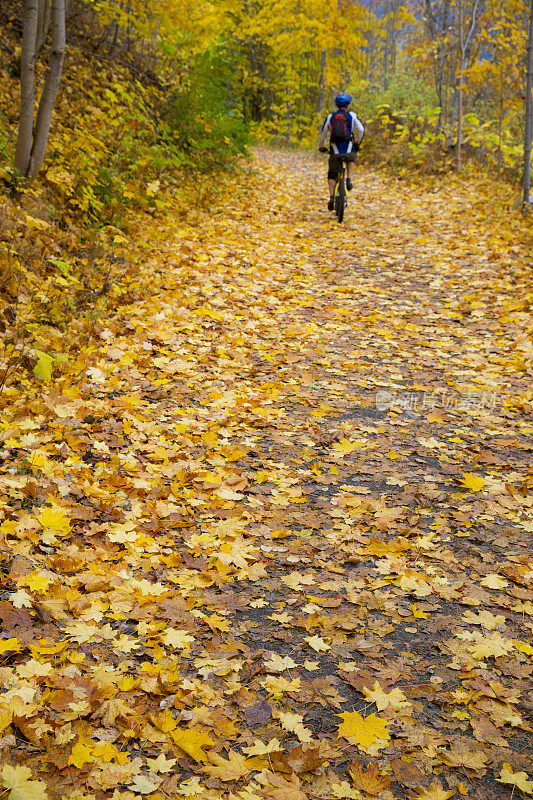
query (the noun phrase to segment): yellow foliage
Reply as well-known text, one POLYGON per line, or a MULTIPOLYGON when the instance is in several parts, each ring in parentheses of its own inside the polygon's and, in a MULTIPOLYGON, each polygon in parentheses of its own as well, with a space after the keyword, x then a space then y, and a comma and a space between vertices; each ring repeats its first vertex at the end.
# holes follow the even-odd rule
POLYGON ((384 742, 381 746, 385 746, 385 742, 390 738, 390 734, 387 728, 387 722, 373 713, 364 719, 356 710, 351 712, 344 712, 340 715, 343 721, 339 727, 338 732, 339 737, 343 737, 349 739, 353 739, 356 744, 364 748, 370 747, 377 742, 384 742))

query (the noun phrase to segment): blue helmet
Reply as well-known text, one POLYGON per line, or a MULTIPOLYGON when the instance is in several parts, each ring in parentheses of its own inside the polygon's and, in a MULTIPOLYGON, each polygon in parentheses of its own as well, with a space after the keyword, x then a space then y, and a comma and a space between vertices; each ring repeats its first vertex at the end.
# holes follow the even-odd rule
POLYGON ((339 108, 346 107, 352 102, 352 98, 349 94, 345 93, 339 93, 335 99, 335 103, 339 108))

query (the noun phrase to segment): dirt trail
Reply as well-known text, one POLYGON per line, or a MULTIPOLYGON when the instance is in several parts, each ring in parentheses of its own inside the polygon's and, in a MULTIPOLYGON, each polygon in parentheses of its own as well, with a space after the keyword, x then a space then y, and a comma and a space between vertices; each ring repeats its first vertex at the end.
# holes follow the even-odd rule
POLYGON ((186 225, 161 226, 143 266, 154 287, 101 326, 99 346, 19 424, 9 444, 23 470, 2 473, 3 491, 12 497, 9 525, 1 527, 13 557, 6 558, 7 582, 0 607, 7 636, 18 639, 1 670, 9 702, 16 704, 13 721, 0 740, 5 763, 28 765, 53 796, 164 797, 370 798, 506 798, 531 776, 531 637, 533 606, 530 540, 533 529, 531 379, 521 350, 525 316, 505 275, 522 248, 484 220, 481 208, 455 183, 453 193, 410 187, 372 172, 359 171, 342 227, 327 210, 323 160, 258 150, 253 188, 186 225))

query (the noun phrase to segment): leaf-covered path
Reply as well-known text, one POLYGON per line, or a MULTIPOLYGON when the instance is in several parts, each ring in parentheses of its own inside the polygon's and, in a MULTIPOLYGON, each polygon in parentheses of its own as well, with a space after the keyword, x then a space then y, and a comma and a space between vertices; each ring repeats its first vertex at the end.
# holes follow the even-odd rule
POLYGON ((4 415, 2 490, 5 588, 1 595, 0 740, 3 786, 15 798, 67 797, 84 798, 182 797, 293 800, 321 798, 505 798, 533 792, 531 757, 532 568, 529 544, 533 527, 531 315, 521 269, 527 242, 486 209, 487 197, 472 201, 467 184, 414 188, 373 173, 359 173, 342 228, 325 209, 324 163, 305 156, 261 152, 249 192, 239 188, 215 211, 146 230, 125 256, 139 262, 140 278, 131 285, 131 303, 100 324, 97 341, 85 353, 73 353, 70 368, 52 388, 22 395, 4 415))

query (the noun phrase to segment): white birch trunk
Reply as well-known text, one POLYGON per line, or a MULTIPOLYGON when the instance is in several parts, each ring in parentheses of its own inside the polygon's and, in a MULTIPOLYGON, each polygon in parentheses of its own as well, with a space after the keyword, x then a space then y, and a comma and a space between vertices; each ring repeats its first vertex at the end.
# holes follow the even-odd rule
POLYGON ((464 13, 463 0, 459 0, 459 53, 458 88, 457 101, 458 105, 457 114, 457 133, 456 156, 456 168, 457 172, 461 171, 462 142, 463 134, 463 80, 464 58, 464 35, 463 31, 464 19, 464 13))
POLYGON ((55 103, 59 87, 66 46, 65 15, 65 0, 52 0, 51 22, 52 34, 51 52, 47 72, 39 106, 35 127, 30 161, 27 174, 28 179, 32 181, 42 165, 48 141, 52 113, 55 103))
POLYGON ((31 153, 35 96, 35 89, 34 85, 35 77, 36 50, 39 18, 39 0, 25 0, 24 23, 21 56, 21 97, 18 132, 14 164, 15 173, 17 177, 25 177, 29 163, 31 153))
POLYGON ((532 95, 533 91, 533 0, 530 0, 529 29, 527 55, 527 68, 525 110, 524 160, 523 191, 523 203, 524 207, 529 206, 531 200, 530 196, 531 184, 531 158, 533 127, 533 99, 532 95))
POLYGON ((48 0, 25 0, 25 10, 21 60, 21 101, 19 117, 19 125, 14 163, 15 176, 32 181, 42 165, 48 140, 51 118, 58 91, 66 46, 65 15, 65 0, 51 0, 51 8, 48 0), (35 68, 39 53, 45 42, 49 25, 51 23, 51 52, 34 128, 35 94, 35 68))

